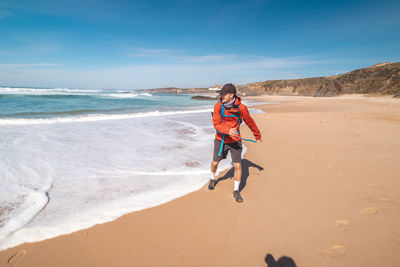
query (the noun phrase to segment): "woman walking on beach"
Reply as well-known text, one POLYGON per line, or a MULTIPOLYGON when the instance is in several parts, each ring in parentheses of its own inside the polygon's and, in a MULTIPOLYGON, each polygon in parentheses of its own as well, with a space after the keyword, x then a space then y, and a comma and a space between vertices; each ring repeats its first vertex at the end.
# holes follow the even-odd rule
POLYGON ((256 124, 250 115, 247 107, 241 102, 241 98, 236 95, 236 89, 234 85, 229 83, 224 85, 220 92, 220 100, 214 105, 213 120, 213 124, 216 131, 216 136, 214 142, 214 147, 213 160, 211 166, 211 175, 208 187, 209 190, 214 190, 216 183, 215 176, 219 162, 227 156, 228 151, 230 151, 234 168, 234 185, 233 196, 237 202, 243 202, 239 189, 242 173, 241 159, 242 145, 239 127, 241 122, 244 121, 248 126, 257 140, 261 141, 261 134, 256 124))

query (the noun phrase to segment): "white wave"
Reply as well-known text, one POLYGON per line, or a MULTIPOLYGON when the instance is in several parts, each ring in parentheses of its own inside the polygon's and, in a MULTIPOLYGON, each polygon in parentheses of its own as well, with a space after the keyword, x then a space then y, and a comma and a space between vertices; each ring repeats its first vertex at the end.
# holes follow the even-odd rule
POLYGON ((29 125, 62 123, 85 122, 101 121, 110 120, 117 120, 133 118, 144 117, 148 117, 165 116, 172 115, 187 114, 207 112, 211 112, 213 109, 204 109, 200 110, 196 110, 176 111, 166 111, 162 112, 158 111, 138 113, 120 114, 93 114, 82 116, 65 117, 49 118, 27 119, 0 119, 0 125, 29 125))
POLYGON ((138 94, 128 93, 124 93, 122 94, 103 94, 99 95, 102 97, 109 98, 134 98, 138 96, 138 94))
POLYGON ((98 96, 108 98, 133 98, 139 96, 153 96, 149 93, 139 93, 139 94, 132 90, 98 90, 80 89, 58 88, 50 88, 52 89, 44 88, 28 88, 20 87, 22 88, 6 87, 0 87, 0 95, 34 95, 38 96, 43 95, 87 95, 98 96))
POLYGON ((161 189, 135 194, 122 200, 111 201, 87 210, 82 214, 68 217, 58 221, 56 226, 45 227, 41 226, 24 228, 20 229, 0 242, 0 251, 26 242, 36 242, 62 235, 69 234, 73 232, 91 227, 94 225, 108 222, 116 219, 125 214, 136 211, 157 206, 197 190, 204 186, 205 180, 196 179, 201 181, 195 181, 190 184, 182 185, 173 185, 165 187, 161 189))
POLYGON ((132 89, 125 89, 123 90, 115 90, 115 92, 120 93, 135 93, 136 91, 132 89))
POLYGON ((148 93, 141 93, 138 95, 145 96, 154 96, 152 94, 148 93))
POLYGON ((24 204, 25 207, 23 211, 14 216, 9 220, 6 221, 5 225, 0 228, 0 244, 11 234, 19 229, 25 225, 46 206, 49 200, 45 192, 32 192, 27 195, 24 204))
POLYGON ((138 96, 152 96, 152 94, 146 93, 142 93, 138 94, 130 92, 121 92, 123 93, 115 94, 112 93, 108 94, 103 94, 99 95, 102 97, 111 98, 134 98, 138 96))
POLYGON ((63 95, 76 94, 83 94, 101 92, 104 90, 90 90, 80 89, 58 88, 50 88, 52 89, 44 88, 27 88, 23 87, 19 88, 9 87, 0 87, 0 94, 9 94, 30 95, 50 95, 54 94, 58 95, 59 94, 63 95))

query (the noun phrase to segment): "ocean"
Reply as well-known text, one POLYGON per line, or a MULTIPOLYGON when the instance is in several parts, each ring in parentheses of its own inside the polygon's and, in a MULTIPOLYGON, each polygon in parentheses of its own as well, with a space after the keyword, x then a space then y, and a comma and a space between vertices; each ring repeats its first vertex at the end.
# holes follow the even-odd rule
MULTIPOLYGON (((0 251, 25 242, 38 241, 73 232, 115 219, 127 213, 158 205, 199 189, 208 182, 215 130, 212 125, 211 113, 215 100, 192 100, 190 95, 178 95, 139 93, 134 90, 94 90, 51 88, 26 88, 0 87, 0 251)), ((231 167, 231 160, 223 160, 219 170, 231 167)), ((251 106, 256 103, 245 103, 251 106)))

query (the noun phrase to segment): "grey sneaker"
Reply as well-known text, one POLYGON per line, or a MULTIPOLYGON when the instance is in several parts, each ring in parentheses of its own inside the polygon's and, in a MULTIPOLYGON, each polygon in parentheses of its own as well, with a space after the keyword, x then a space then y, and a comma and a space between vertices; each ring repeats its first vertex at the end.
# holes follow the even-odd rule
POLYGON ((243 199, 240 194, 239 190, 235 190, 234 192, 233 190, 233 195, 237 203, 238 202, 243 202, 243 199))
POLYGON ((210 179, 208 187, 209 190, 214 190, 216 184, 216 180, 214 179, 215 180, 210 179))

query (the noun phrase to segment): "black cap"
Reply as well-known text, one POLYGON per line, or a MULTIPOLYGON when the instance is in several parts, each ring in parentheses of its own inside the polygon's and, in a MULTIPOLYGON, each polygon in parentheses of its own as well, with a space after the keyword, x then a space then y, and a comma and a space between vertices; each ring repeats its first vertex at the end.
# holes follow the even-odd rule
POLYGON ((233 84, 229 83, 227 84, 225 84, 219 92, 220 95, 225 95, 229 93, 234 93, 232 94, 236 95, 236 88, 233 84))

